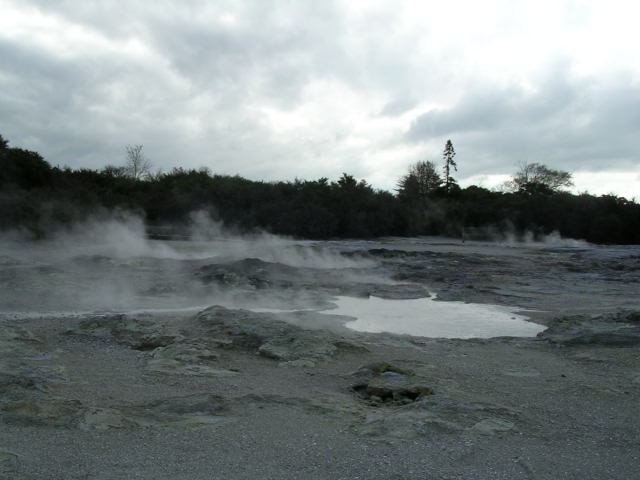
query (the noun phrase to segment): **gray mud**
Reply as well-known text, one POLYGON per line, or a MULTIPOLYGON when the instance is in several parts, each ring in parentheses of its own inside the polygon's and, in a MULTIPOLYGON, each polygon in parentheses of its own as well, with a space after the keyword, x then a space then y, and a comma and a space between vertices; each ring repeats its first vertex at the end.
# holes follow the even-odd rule
POLYGON ((69 257, 50 261, 6 254, 0 279, 3 313, 0 318, 0 479, 319 479, 634 479, 640 467, 640 422, 636 414, 640 399, 640 248, 513 246, 427 239, 391 240, 379 242, 336 242, 299 247, 313 250, 291 262, 255 251, 250 258, 69 257), (435 292, 440 300, 460 300, 516 307, 549 328, 535 338, 442 339, 356 332, 344 327, 348 319, 323 311, 336 295, 391 298, 419 298, 435 292), (101 286, 112 284, 97 305, 101 286))

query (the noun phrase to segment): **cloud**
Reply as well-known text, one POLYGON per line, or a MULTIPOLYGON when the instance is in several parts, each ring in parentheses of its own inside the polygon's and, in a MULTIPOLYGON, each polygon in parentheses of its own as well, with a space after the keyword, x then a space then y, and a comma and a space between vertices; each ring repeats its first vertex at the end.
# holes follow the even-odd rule
MULTIPOLYGON (((10 31, 0 38, 8 67, 3 69, 1 82, 4 92, 0 99, 19 123, 2 124, 4 136, 44 152, 51 162, 97 167, 105 163, 119 163, 123 144, 144 143, 150 157, 163 167, 211 164, 226 173, 250 173, 266 170, 259 165, 278 157, 292 160, 306 152, 294 152, 287 148, 260 113, 264 105, 286 110, 298 107, 302 93, 319 71, 338 61, 340 49, 333 45, 334 38, 312 23, 326 21, 334 31, 339 25, 337 13, 330 5, 284 8, 284 4, 253 4, 194 2, 184 7, 172 2, 162 2, 151 9, 141 2, 114 4, 87 1, 78 9, 74 2, 66 2, 55 8, 41 2, 39 9, 16 8, 16 15, 25 28, 10 31), (67 32, 75 30, 80 40, 91 39, 90 46, 77 45, 67 32)), ((276 178, 283 171, 274 171, 269 177, 276 178)), ((331 79, 332 73, 327 67, 325 75, 331 79)))
POLYGON ((381 115, 388 116, 396 116, 401 115, 410 111, 416 107, 419 103, 417 99, 409 97, 404 96, 400 96, 391 100, 387 103, 384 106, 380 113, 381 115))
POLYGON ((39 151, 53 164, 93 168, 124 163, 124 145, 141 144, 158 169, 209 167, 215 172, 266 180, 327 177, 335 179, 344 171, 391 190, 410 163, 424 159, 439 160, 445 141, 450 137, 456 146, 460 178, 510 173, 519 160, 539 161, 561 169, 607 169, 605 162, 614 162, 617 172, 637 166, 638 70, 629 59, 636 50, 622 44, 619 30, 631 28, 633 14, 621 7, 610 13, 596 2, 512 1, 507 9, 502 1, 437 3, 414 1, 236 1, 136 1, 0 1, 0 111, 0 133, 14 145, 39 151), (603 18, 612 23, 610 36, 602 22, 603 18), (596 31, 600 44, 590 40, 596 31))
POLYGON ((538 162, 571 171, 595 171, 612 167, 619 170, 637 166, 640 160, 633 146, 639 132, 640 118, 640 91, 633 77, 621 71, 606 77, 574 77, 568 64, 561 62, 550 69, 539 81, 525 86, 515 83, 503 85, 473 84, 456 104, 448 108, 433 108, 415 117, 406 135, 407 140, 413 142, 428 142, 433 139, 451 138, 467 154, 473 152, 474 164, 465 165, 462 159, 459 165, 466 175, 493 174, 504 173, 504 166, 521 161, 538 162))

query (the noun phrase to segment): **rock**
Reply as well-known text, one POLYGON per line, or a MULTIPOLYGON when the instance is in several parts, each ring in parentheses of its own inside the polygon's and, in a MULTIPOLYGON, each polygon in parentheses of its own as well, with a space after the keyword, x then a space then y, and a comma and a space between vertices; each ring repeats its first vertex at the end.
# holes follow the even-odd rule
POLYGON ((16 425, 35 426, 46 426, 62 428, 80 428, 86 430, 104 430, 114 428, 165 427, 187 427, 215 423, 228 409, 227 403, 222 397, 208 394, 200 394, 162 399, 139 405, 114 407, 86 407, 79 401, 54 398, 37 392, 27 397, 16 401, 3 402, 0 406, 0 420, 5 423, 16 425))
POLYGON ((251 312, 247 310, 234 310, 219 306, 212 306, 199 313, 195 320, 206 327, 212 336, 229 341, 231 346, 256 350, 270 339, 285 337, 292 334, 297 328, 280 321, 274 321, 273 314, 251 312))
POLYGON ((571 358, 583 361, 598 362, 608 362, 613 360, 613 357, 607 355, 603 355, 597 351, 592 351, 586 350, 588 351, 579 351, 569 356, 571 358))
POLYGON ((495 418, 487 418, 473 425, 472 430, 484 435, 492 435, 499 432, 505 432, 511 430, 515 428, 515 423, 503 419, 495 418))
POLYGON ((184 363, 200 363, 213 361, 218 359, 219 355, 211 350, 205 345, 198 343, 190 343, 182 342, 172 344, 165 347, 158 347, 150 353, 150 357, 157 360, 164 359, 170 359, 184 363))
POLYGON ((285 361, 278 364, 281 367, 285 367, 306 368, 312 368, 316 366, 316 364, 313 360, 307 359, 296 359, 298 360, 285 361))
POLYGON ((126 325, 128 321, 125 314, 118 314, 116 315, 109 315, 93 316, 86 318, 79 323, 77 327, 66 331, 65 333, 69 335, 82 335, 99 336, 104 337, 113 335, 113 331, 126 325))
POLYGON ((80 403, 72 400, 65 400, 52 397, 48 394, 50 384, 67 381, 62 366, 42 364, 55 358, 47 352, 44 344, 34 337, 32 333, 23 327, 7 325, 1 325, 0 330, 0 422, 17 425, 45 425, 63 427, 72 427, 77 420, 80 403))
POLYGON ((150 352, 147 361, 147 369, 155 373, 200 376, 211 376, 234 375, 238 372, 214 368, 211 364, 218 359, 218 354, 211 350, 206 345, 199 343, 185 343, 181 342, 169 345, 165 347, 159 347, 150 352))
POLYGON ((133 428, 139 425, 125 416, 121 411, 113 408, 90 408, 85 413, 79 425, 80 430, 95 430, 102 431, 112 429, 129 428, 133 428))
POLYGON ((374 383, 355 383, 350 389, 357 394, 362 399, 372 404, 404 404, 417 401, 428 395, 433 395, 433 390, 427 386, 419 385, 401 385, 385 384, 380 382, 374 383))
POLYGON ((333 397, 330 395, 318 395, 310 398, 298 397, 294 397, 276 394, 256 394, 254 393, 235 398, 233 405, 239 407, 262 408, 274 405, 298 408, 310 413, 325 415, 335 415, 340 419, 344 420, 345 416, 352 418, 362 417, 365 412, 362 407, 342 399, 333 397))
POLYGON ((20 326, 6 325, 0 325, 0 359, 12 356, 25 357, 39 355, 43 350, 43 344, 37 339, 36 339, 30 331, 20 326))
POLYGON ((417 401, 425 396, 434 394, 430 387, 412 382, 413 371, 397 367, 387 362, 376 362, 361 367, 351 375, 358 377, 366 377, 367 381, 358 382, 351 386, 351 390, 361 399, 374 406, 384 405, 402 405, 417 401))
POLYGON ((166 398, 139 405, 110 408, 97 408, 87 409, 79 425, 82 430, 104 430, 116 428, 147 428, 170 427, 192 427, 207 424, 219 423, 229 409, 227 402, 222 397, 208 394, 196 394, 187 396, 166 398))
POLYGON ((63 367, 56 365, 43 365, 38 363, 34 366, 31 362, 22 360, 19 355, 17 359, 11 356, 0 359, 0 405, 10 393, 14 397, 26 394, 30 391, 35 391, 46 392, 50 383, 66 382, 68 380, 63 367))
POLYGON ((41 390, 45 390, 43 384, 33 377, 24 375, 18 375, 4 371, 0 371, 0 394, 6 395, 8 391, 16 389, 41 390))
MULTIPOLYGON (((412 284, 401 285, 372 283, 368 281, 371 276, 362 277, 362 282, 357 281, 357 275, 345 275, 345 271, 351 270, 343 267, 334 268, 295 267, 281 263, 264 261, 257 258, 247 258, 243 260, 206 265, 198 269, 195 274, 203 283, 208 284, 214 283, 223 288, 240 290, 247 294, 267 289, 276 292, 288 291, 297 292, 307 292, 311 290, 321 290, 331 295, 346 295, 366 297, 373 294, 388 298, 417 298, 429 295, 426 289, 420 285, 412 284)), ((353 269, 354 273, 358 271, 357 267, 353 269)))
POLYGON ((268 262, 255 258, 247 258, 242 260, 218 264, 212 264, 201 267, 195 274, 206 283, 216 283, 222 286, 238 288, 263 289, 272 287, 285 288, 293 286, 293 281, 297 284, 304 283, 302 279, 308 276, 307 269, 301 269, 278 263, 268 262))
POLYGON ((506 376, 521 377, 525 378, 530 377, 536 377, 540 376, 540 372, 532 368, 528 368, 520 369, 511 368, 509 369, 504 369, 501 373, 506 376))
POLYGON ((0 450, 0 480, 16 480, 17 478, 18 456, 15 454, 5 450, 0 450))
POLYGON ((228 340, 233 347, 252 350, 265 357, 287 362, 303 359, 314 361, 329 358, 341 350, 356 350, 365 348, 358 343, 325 330, 309 330, 279 320, 277 314, 252 312, 247 310, 232 310, 217 305, 200 312, 196 318, 199 323, 206 327, 211 335, 218 340, 228 340))
POLYGON ((324 341, 310 337, 314 336, 305 333, 304 335, 280 337, 269 340, 263 344, 258 349, 258 353, 263 356, 283 361, 291 361, 303 358, 316 358, 329 357, 334 355, 338 349, 334 344, 329 341, 324 341))
POLYGON ((372 414, 368 415, 363 422, 355 424, 353 428, 357 434, 388 439, 414 439, 435 434, 468 432, 489 435, 499 432, 505 432, 515 428, 515 414, 511 410, 483 403, 468 403, 435 396, 426 396, 418 401, 393 409, 378 409, 372 414))
POLYGON ((614 320, 620 323, 625 323, 635 325, 640 325, 640 311, 624 311, 619 313, 614 318, 614 320))
POLYGON ((51 365, 43 365, 41 361, 54 359, 46 351, 45 346, 26 329, 18 326, 2 325, 0 329, 0 422, 21 425, 40 425, 69 426, 75 422, 78 403, 52 398, 48 393, 50 383, 66 381, 62 367, 51 365))
POLYGON ((16 401, 3 402, 0 406, 0 418, 3 422, 15 425, 51 426, 55 427, 72 428, 78 425, 79 420, 83 413, 84 409, 80 401, 74 400, 67 400, 54 398, 36 393, 16 401))
POLYGON ((169 345, 184 338, 176 327, 170 327, 148 320, 130 318, 125 315, 109 315, 92 317, 82 321, 76 328, 67 331, 66 334, 113 338, 138 350, 151 350, 169 345))
POLYGON ((373 284, 369 290, 370 294, 376 297, 387 299, 395 299, 399 300, 406 299, 410 299, 427 298, 431 296, 427 288, 419 284, 411 283, 404 283, 400 284, 393 284, 389 285, 383 284, 373 284))
POLYGON ((579 315, 559 317, 553 320, 549 328, 538 334, 538 338, 552 343, 566 345, 593 345, 616 346, 622 347, 640 345, 640 312, 633 312, 624 311, 607 315, 589 316, 579 315))
POLYGON ((361 367, 351 375, 362 377, 371 377, 383 375, 388 377, 392 377, 396 375, 399 375, 403 377, 414 375, 413 370, 404 369, 397 367, 386 362, 375 362, 361 367))
POLYGON ((418 412, 403 412, 399 415, 395 412, 388 416, 376 415, 368 417, 364 422, 354 425, 353 429, 357 434, 369 437, 378 438, 382 440, 411 440, 435 434, 450 433, 456 433, 462 430, 459 426, 436 417, 428 417, 418 412))

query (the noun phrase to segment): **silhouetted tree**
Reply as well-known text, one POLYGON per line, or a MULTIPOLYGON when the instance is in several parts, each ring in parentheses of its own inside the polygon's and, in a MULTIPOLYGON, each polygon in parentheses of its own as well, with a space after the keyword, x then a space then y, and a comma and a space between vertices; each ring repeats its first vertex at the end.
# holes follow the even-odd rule
POLYGON ((51 167, 39 153, 19 148, 5 148, 0 154, 1 163, 0 168, 0 184, 12 184, 27 189, 42 187, 51 183, 53 174, 51 167))
POLYGON ((353 190, 357 187, 357 183, 358 183, 354 177, 353 176, 346 173, 343 173, 341 177, 338 179, 337 184, 341 189, 348 190, 353 190))
POLYGON ((547 194, 560 191, 565 187, 569 187, 573 185, 572 174, 565 171, 551 169, 544 165, 539 163, 534 163, 522 162, 512 180, 508 181, 506 186, 507 190, 533 194, 547 194))
POLYGON ((126 167, 122 167, 110 165, 106 165, 101 171, 102 174, 109 176, 118 178, 125 177, 129 176, 126 167))
POLYGON ((127 176, 136 180, 141 180, 147 177, 151 172, 152 163, 147 159, 142 151, 143 145, 129 145, 125 147, 126 153, 126 163, 124 168, 127 176))
POLYGON ((443 154, 443 158, 445 163, 444 167, 445 179, 444 184, 446 192, 450 192, 453 184, 455 184, 455 180, 451 177, 451 167, 457 172, 457 165, 454 159, 456 154, 451 140, 447 140, 443 154))
POLYGON ((423 202, 443 184, 442 179, 436 170, 435 164, 430 161, 419 161, 409 167, 409 172, 399 180, 397 189, 399 197, 403 199, 412 199, 419 200, 423 202))
POLYGON ((142 214, 150 226, 166 225, 180 229, 192 211, 205 210, 237 231, 264 230, 279 234, 318 238, 429 234, 478 236, 507 229, 517 234, 527 231, 542 235, 557 231, 563 236, 601 243, 640 244, 640 204, 614 196, 573 195, 560 190, 570 179, 570 175, 541 166, 528 167, 521 172, 522 192, 553 193, 548 195, 497 192, 473 186, 462 189, 449 176, 449 192, 443 186, 430 191, 437 181, 425 190, 430 196, 425 204, 416 200, 420 195, 419 174, 425 165, 410 169, 403 187, 408 193, 413 187, 415 195, 409 198, 374 189, 364 180, 358 181, 346 172, 336 182, 323 178, 315 181, 273 182, 252 181, 238 176, 216 175, 205 169, 178 169, 147 177, 143 183, 124 173, 124 167, 106 167, 100 171, 51 167, 38 153, 11 147, 0 136, 0 230, 21 228, 43 237, 54 224, 68 225, 88 217, 103 209, 129 210, 142 214))

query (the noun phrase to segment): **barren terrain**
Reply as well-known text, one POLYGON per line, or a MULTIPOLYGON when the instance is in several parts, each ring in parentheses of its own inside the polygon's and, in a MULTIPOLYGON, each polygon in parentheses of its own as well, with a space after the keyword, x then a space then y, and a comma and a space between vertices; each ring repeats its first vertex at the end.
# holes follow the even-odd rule
POLYGON ((598 247, 577 243, 521 245, 424 238, 375 241, 298 242, 259 238, 251 241, 139 243, 140 248, 81 250, 67 242, 57 246, 4 244, 0 265, 0 478, 13 479, 348 479, 631 479, 640 470, 640 294, 640 247, 598 247), (432 295, 443 301, 462 301, 514 307, 547 329, 536 337, 504 337, 464 340, 359 332, 344 327, 349 319, 330 313, 336 296, 378 297, 399 300, 432 295))

